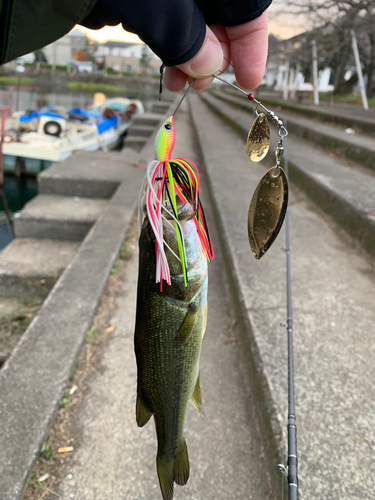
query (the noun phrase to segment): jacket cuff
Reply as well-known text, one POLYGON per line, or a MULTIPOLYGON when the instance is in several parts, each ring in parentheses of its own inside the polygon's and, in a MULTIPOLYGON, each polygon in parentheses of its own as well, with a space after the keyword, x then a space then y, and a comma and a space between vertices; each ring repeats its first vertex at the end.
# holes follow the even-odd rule
POLYGON ((207 24, 209 25, 219 23, 227 27, 239 25, 253 20, 260 16, 271 4, 273 0, 196 0, 197 4, 203 13, 207 24))

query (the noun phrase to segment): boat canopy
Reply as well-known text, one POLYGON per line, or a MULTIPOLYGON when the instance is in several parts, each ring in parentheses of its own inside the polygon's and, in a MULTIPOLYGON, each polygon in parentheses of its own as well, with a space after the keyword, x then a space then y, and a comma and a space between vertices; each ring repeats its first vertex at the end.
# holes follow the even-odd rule
POLYGON ((74 108, 70 110, 70 114, 81 115, 88 118, 93 118, 97 120, 97 128, 99 135, 114 127, 118 124, 118 120, 117 116, 112 116, 107 118, 100 114, 99 113, 87 111, 80 108, 74 108))
MULTIPOLYGON (((116 127, 118 123, 118 119, 117 116, 106 117, 100 114, 95 112, 91 112, 84 110, 80 108, 72 108, 69 112, 70 115, 76 115, 77 117, 81 116, 87 119, 91 118, 91 119, 95 120, 97 128, 99 134, 101 134, 112 128, 116 127)), ((47 117, 53 119, 66 119, 66 117, 48 110, 47 111, 42 109, 43 110, 36 110, 20 116, 18 118, 20 123, 26 123, 30 121, 35 118, 43 117, 47 117)))
POLYGON ((20 115, 18 118, 20 123, 26 123, 37 117, 46 116, 52 118, 64 118, 60 115, 55 113, 49 112, 36 111, 32 111, 31 113, 24 115, 20 115))
POLYGON ((97 124, 98 133, 101 134, 110 129, 116 127, 118 123, 118 119, 117 116, 111 116, 103 121, 98 123, 97 124))

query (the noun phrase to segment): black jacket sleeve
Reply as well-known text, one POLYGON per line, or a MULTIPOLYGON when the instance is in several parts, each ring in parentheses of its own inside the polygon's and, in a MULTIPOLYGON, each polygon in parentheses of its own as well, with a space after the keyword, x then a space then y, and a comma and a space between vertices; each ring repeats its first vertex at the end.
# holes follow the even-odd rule
POLYGON ((206 24, 220 23, 226 26, 232 26, 250 21, 261 15, 273 0, 143 0, 98 0, 92 12, 80 23, 87 27, 97 29, 107 24, 117 24, 121 22, 124 28, 128 31, 136 33, 162 60, 168 66, 172 66, 186 62, 196 55, 202 46, 205 36, 206 24))
POLYGON ((10 61, 22 55, 33 51, 51 43, 66 34, 90 12, 95 4, 95 0, 0 0, 0 64, 10 61))
POLYGON ((125 30, 135 33, 160 57, 167 66, 173 66, 190 60, 200 49, 205 38, 206 24, 203 14, 193 0, 98 0, 93 10, 87 18, 80 23, 89 28, 101 27, 107 23, 109 16, 112 20, 117 19, 117 23, 121 22, 125 30))
POLYGON ((273 0, 196 0, 196 2, 203 14, 208 25, 219 23, 227 27, 243 24, 252 20, 258 17, 269 7, 273 0))
POLYGON ((184 63, 196 55, 202 46, 205 36, 205 24, 220 23, 227 26, 245 23, 259 16, 270 4, 272 0, 95 0, 0 0, 0 64, 7 62, 21 55, 35 50, 51 43, 65 34, 77 23, 95 29, 108 25, 122 24, 126 30, 136 33, 168 66, 184 63))

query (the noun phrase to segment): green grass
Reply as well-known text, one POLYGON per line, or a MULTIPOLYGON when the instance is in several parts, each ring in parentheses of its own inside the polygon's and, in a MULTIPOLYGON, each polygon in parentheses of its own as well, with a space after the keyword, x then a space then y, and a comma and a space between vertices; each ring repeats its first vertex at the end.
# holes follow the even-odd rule
POLYGON ((99 92, 106 93, 104 94, 111 93, 118 93, 123 94, 128 92, 127 88, 123 86, 100 83, 75 82, 74 82, 68 83, 68 88, 73 91, 77 91, 92 92, 92 93, 99 92))
POLYGON ((33 79, 24 77, 25 78, 19 78, 15 76, 0 76, 0 84, 5 85, 31 85, 35 82, 34 81, 33 79))
POLYGON ((45 442, 42 446, 41 453, 46 460, 51 461, 53 457, 53 452, 52 447, 45 442))
POLYGON ((100 337, 100 331, 95 327, 90 327, 92 328, 88 329, 85 335, 85 342, 88 343, 89 343, 96 338, 100 337))
MULTIPOLYGON (((324 101, 329 100, 333 97, 333 101, 339 103, 362 105, 361 93, 342 94, 334 95, 330 93, 324 93, 320 92, 319 95, 320 100, 324 101)), ((371 97, 373 98, 368 98, 368 102, 369 106, 375 106, 375 97, 371 97)))
POLYGON ((41 306, 44 300, 44 297, 35 296, 33 297, 14 299, 18 304, 17 310, 11 314, 3 315, 0 319, 0 334, 4 331, 9 332, 9 335, 21 335, 26 329, 41 306))
MULTIPOLYGON (((67 72, 69 66, 67 65, 62 65, 57 64, 56 63, 55 68, 57 71, 63 71, 67 72)), ((40 66, 40 68, 47 69, 52 69, 53 65, 48 63, 42 63, 41 61, 40 66)), ((33 62, 35 63, 25 63, 25 65, 26 67, 35 68, 37 67, 37 63, 33 62)))

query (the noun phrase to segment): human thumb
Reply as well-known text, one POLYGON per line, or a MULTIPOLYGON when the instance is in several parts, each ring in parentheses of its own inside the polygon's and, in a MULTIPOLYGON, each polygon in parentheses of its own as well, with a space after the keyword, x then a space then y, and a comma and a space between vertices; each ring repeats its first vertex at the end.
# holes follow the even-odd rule
POLYGON ((206 36, 201 49, 192 59, 185 63, 176 66, 186 74, 194 78, 203 78, 212 75, 220 69, 223 61, 223 53, 220 42, 210 28, 206 26, 206 36))

